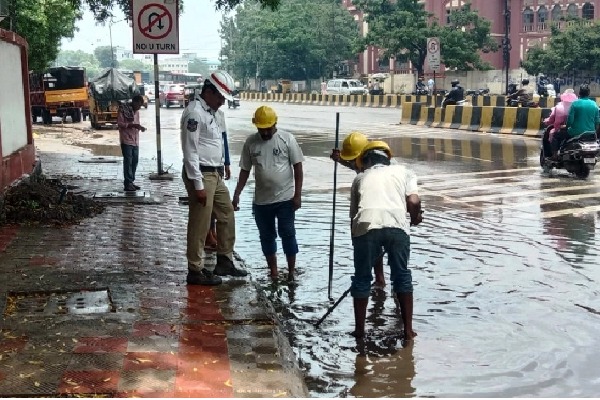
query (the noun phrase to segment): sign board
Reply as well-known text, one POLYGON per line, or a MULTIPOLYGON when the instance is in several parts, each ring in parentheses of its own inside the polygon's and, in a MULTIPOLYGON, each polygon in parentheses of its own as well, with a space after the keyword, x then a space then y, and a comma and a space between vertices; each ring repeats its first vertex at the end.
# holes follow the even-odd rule
POLYGON ((133 0, 133 53, 138 54, 179 54, 178 8, 178 0, 133 0))
POLYGON ((427 38, 427 61, 429 69, 439 73, 441 61, 440 50, 440 41, 438 37, 427 38))

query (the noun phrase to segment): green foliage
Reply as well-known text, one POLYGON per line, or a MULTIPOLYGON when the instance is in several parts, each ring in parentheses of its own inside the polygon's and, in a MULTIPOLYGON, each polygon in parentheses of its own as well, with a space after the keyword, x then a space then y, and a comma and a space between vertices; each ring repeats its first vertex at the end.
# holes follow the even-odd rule
POLYGON ((346 9, 336 0, 284 0, 277 11, 264 9, 254 3, 249 2, 237 8, 233 18, 224 17, 221 23, 221 36, 225 42, 222 51, 224 68, 232 72, 235 77, 244 78, 257 76, 267 79, 276 79, 281 78, 299 80, 329 76, 340 61, 353 58, 359 42, 359 31, 356 23, 346 9))
POLYGON ((441 61, 448 68, 454 68, 458 70, 483 70, 492 68, 488 64, 482 61, 478 51, 490 52, 498 50, 498 45, 490 36, 490 22, 481 18, 467 6, 463 9, 451 11, 450 24, 443 26, 427 12, 418 0, 398 0, 394 2, 387 0, 354 0, 352 4, 365 13, 365 20, 370 24, 366 39, 366 44, 374 45, 384 49, 384 57, 393 57, 402 62, 410 61, 419 74, 423 74, 427 53, 426 43, 428 37, 439 37, 441 44, 441 61))
POLYGON ((596 71, 600 69, 600 36, 600 23, 579 20, 572 23, 563 32, 553 27, 551 37, 545 50, 538 46, 529 50, 526 58, 521 65, 530 74, 548 73, 553 74, 561 74, 571 70, 584 71, 596 71))
POLYGON ((193 73, 198 73, 203 75, 203 77, 207 77, 209 74, 209 65, 205 62, 201 60, 196 58, 196 59, 191 60, 188 66, 188 72, 193 73))
POLYGON ((94 49, 94 54, 99 63, 101 68, 119 67, 119 64, 116 59, 116 53, 115 48, 111 48, 110 46, 99 46, 94 49))
POLYGON ((67 50, 61 50, 53 64, 56 66, 77 66, 85 68, 88 79, 90 79, 98 75, 101 69, 99 65, 98 61, 94 55, 80 50, 75 51, 67 50))
POLYGON ((137 71, 149 71, 147 72, 153 71, 153 66, 140 60, 136 59, 124 59, 119 62, 119 68, 128 70, 137 71))
MULTIPOLYGON (((13 30, 28 41, 29 47, 29 70, 42 71, 48 67, 56 58, 62 37, 72 38, 75 30, 75 20, 81 17, 81 13, 69 1, 61 0, 12 0, 10 12, 14 17, 13 30)), ((0 27, 8 29, 11 21, 7 18, 0 23, 0 27)))

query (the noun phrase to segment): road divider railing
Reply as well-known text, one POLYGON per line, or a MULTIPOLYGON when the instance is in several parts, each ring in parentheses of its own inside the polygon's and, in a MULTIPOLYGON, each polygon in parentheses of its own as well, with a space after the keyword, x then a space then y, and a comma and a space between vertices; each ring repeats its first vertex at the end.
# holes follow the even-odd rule
POLYGON ((244 92, 240 94, 241 101, 274 102, 293 104, 320 105, 325 106, 347 106, 364 107, 387 108, 400 108, 404 103, 411 102, 423 103, 429 105, 436 104, 440 106, 444 96, 412 95, 344 95, 294 93, 268 93, 244 92))
POLYGON ((504 133, 531 136, 542 136, 544 128, 542 121, 550 115, 552 109, 546 108, 504 107, 482 106, 448 106, 444 108, 438 108, 429 107, 421 103, 403 103, 402 109, 401 123, 440 128, 458 129, 494 133, 504 133))

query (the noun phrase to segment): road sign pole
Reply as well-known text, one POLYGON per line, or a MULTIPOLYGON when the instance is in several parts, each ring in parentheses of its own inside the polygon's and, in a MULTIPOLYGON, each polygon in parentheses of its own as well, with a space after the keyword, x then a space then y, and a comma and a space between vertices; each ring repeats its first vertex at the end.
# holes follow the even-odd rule
POLYGON ((159 73, 158 58, 158 54, 154 53, 154 75, 155 97, 156 138, 157 152, 157 171, 158 175, 164 174, 162 163, 161 136, 160 113, 159 85, 159 73))

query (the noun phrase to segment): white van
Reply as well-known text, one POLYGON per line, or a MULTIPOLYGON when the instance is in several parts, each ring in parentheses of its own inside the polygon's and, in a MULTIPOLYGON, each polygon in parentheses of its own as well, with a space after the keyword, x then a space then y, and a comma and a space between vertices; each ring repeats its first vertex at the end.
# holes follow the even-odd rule
POLYGON ((335 95, 349 95, 353 94, 360 95, 364 94, 364 87, 360 86, 348 79, 335 79, 327 81, 327 93, 335 95))

